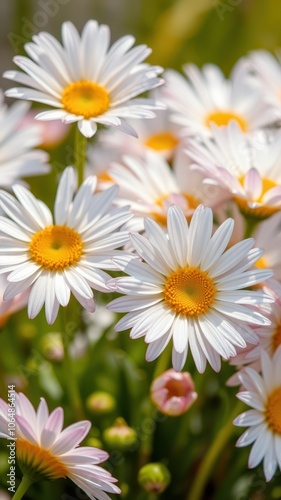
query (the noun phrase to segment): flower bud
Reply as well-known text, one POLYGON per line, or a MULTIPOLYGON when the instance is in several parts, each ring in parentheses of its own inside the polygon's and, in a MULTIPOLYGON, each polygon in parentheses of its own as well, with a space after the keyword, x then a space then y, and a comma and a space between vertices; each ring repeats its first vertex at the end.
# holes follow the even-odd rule
POLYGON ((138 481, 141 486, 148 492, 153 493, 162 493, 166 489, 169 484, 171 480, 171 476, 169 471, 166 466, 160 463, 149 463, 144 466, 139 470, 138 477, 138 481))
POLYGON ((45 358, 50 361, 59 362, 63 360, 64 356, 64 349, 62 340, 61 335, 60 333, 53 332, 44 336, 41 343, 42 348, 42 352, 45 358))
POLYGON ((89 410, 94 415, 99 416, 103 416, 108 414, 115 410, 116 406, 116 401, 114 397, 109 393, 101 391, 98 391, 93 393, 87 398, 86 405, 89 410))
POLYGON ((162 374, 153 381, 150 389, 152 401, 159 410, 163 413, 170 416, 177 416, 185 413, 197 398, 197 394, 194 389, 194 385, 191 376, 188 372, 177 372, 171 369, 162 374))
POLYGON ((135 444, 137 440, 137 435, 134 429, 128 426, 123 418, 119 417, 115 421, 112 427, 106 428, 103 434, 105 443, 112 449, 116 448, 117 450, 121 450, 125 451, 135 444))

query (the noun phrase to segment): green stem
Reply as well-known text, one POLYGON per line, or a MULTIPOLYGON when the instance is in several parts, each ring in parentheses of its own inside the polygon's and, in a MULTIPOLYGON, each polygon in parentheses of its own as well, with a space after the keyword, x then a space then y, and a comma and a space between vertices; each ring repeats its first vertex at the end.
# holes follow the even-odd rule
POLYGON ((24 496, 27 491, 33 483, 33 480, 26 476, 23 476, 22 480, 15 493, 12 499, 13 500, 21 500, 24 496))
POLYGON ((190 490, 185 500, 201 500, 203 494, 208 480, 212 472, 214 466, 220 454, 224 448, 228 441, 232 433, 233 429, 233 421, 236 416, 244 409, 244 403, 238 401, 233 411, 230 415, 225 425, 221 428, 209 449, 205 455, 201 463, 199 470, 197 474, 190 490))
POLYGON ((65 327, 67 323, 65 320, 64 309, 65 308, 61 308, 62 312, 62 317, 63 321, 62 328, 62 340, 64 348, 64 352, 63 365, 65 384, 69 400, 74 414, 79 420, 84 418, 83 406, 80 394, 79 388, 75 374, 72 360, 70 356, 69 349, 70 340, 69 334, 65 331, 65 327))
POLYGON ((249 238, 251 237, 253 233, 260 221, 257 219, 245 216, 245 224, 244 235, 244 239, 249 238))
POLYGON ((86 158, 87 143, 87 139, 79 130, 76 124, 75 125, 75 165, 77 170, 78 176, 78 184, 79 186, 83 183, 84 179, 84 169, 86 158))

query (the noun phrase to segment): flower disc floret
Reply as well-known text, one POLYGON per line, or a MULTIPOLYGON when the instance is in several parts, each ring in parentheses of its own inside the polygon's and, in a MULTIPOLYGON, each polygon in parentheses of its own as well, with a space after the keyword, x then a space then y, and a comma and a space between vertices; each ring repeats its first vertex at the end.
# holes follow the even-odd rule
POLYGON ((49 452, 49 451, 22 439, 18 439, 16 447, 17 459, 21 469, 24 474, 26 473, 31 476, 36 480, 40 479, 43 480, 53 480, 66 477, 69 472, 66 466, 56 457, 49 452))
POLYGON ((34 234, 29 245, 30 256, 35 262, 46 269, 53 270, 57 270, 55 271, 66 269, 75 264, 80 260, 83 251, 83 247, 80 235, 70 227, 64 226, 52 225, 34 234))
POLYGON ((213 279, 209 277, 207 273, 195 267, 187 267, 173 272, 167 279, 164 289, 164 294, 165 302, 176 312, 185 316, 189 316, 196 317, 207 312, 211 307, 214 301, 216 294, 216 289, 213 279))
POLYGON ((267 401, 266 410, 265 412, 266 416, 267 423, 270 429, 275 433, 281 435, 281 387, 276 388, 269 396, 267 401))
POLYGON ((106 112, 110 104, 110 100, 108 92, 102 86, 90 81, 79 81, 71 84, 64 89, 62 97, 62 103, 65 109, 70 113, 79 116, 83 116, 87 119, 98 116, 106 112))

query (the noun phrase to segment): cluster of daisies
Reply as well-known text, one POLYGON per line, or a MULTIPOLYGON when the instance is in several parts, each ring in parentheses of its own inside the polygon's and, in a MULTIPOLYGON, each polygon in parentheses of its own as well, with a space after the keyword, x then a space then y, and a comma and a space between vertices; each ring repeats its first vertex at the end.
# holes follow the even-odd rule
MULTIPOLYGON (((109 303, 108 310, 124 314, 115 326, 116 331, 130 330, 131 339, 143 338, 148 345, 146 359, 151 362, 172 345, 172 367, 177 371, 183 370, 189 350, 199 373, 204 373, 207 361, 216 372, 221 369, 221 360, 229 360, 238 370, 228 383, 242 386, 238 397, 253 408, 236 418, 235 425, 248 427, 237 443, 239 447, 253 443, 248 467, 254 467, 263 460, 265 478, 270 480, 281 463, 281 273, 280 267, 281 217, 281 63, 267 52, 258 51, 239 61, 228 80, 215 65, 207 64, 200 70, 192 64, 185 65, 183 74, 144 63, 151 50, 145 46, 135 46, 133 36, 125 36, 111 45, 109 28, 89 20, 80 35, 70 21, 62 25, 62 45, 51 34, 40 32, 25 47, 28 57, 18 56, 13 60, 20 69, 5 72, 4 77, 21 84, 5 92, 7 96, 47 105, 35 118, 45 122, 60 120, 63 128, 74 121, 83 137, 90 138, 96 134, 95 145, 89 142, 84 180, 79 186, 75 168, 66 166, 59 180, 53 214, 47 205, 33 195, 22 178, 50 171, 46 152, 34 148, 44 143, 38 122, 27 123, 28 104, 14 104, 8 109, 1 102, 0 119, 4 124, 0 133, 1 166, 0 171, 0 263, 2 301, 0 307, 2 321, 19 308, 27 305, 29 318, 35 318, 44 305, 47 322, 51 324, 56 320, 60 306, 67 307, 71 293, 90 314, 95 312, 94 290, 121 295, 109 303), (145 92, 150 92, 148 97, 138 98, 145 92)), ((106 453, 95 448, 77 447, 89 430, 89 422, 79 422, 63 430, 63 410, 59 407, 49 415, 47 403, 42 399, 36 412, 25 396, 19 393, 17 401, 17 456, 23 472, 46 479, 68 476, 92 498, 107 499, 106 492, 120 492, 110 474, 96 465, 106 459, 106 453)), ((6 437, 7 406, 0 400, 0 432, 6 437)))

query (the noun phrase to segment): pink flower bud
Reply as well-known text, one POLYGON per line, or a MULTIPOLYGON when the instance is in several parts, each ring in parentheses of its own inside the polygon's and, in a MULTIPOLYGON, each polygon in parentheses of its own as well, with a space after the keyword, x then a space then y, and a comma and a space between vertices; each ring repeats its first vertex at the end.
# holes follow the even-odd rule
POLYGON ((185 413, 197 398, 197 394, 194 389, 194 385, 191 376, 188 372, 177 372, 171 369, 162 374, 154 380, 151 386, 151 398, 156 407, 163 413, 170 416, 177 416, 185 413))

